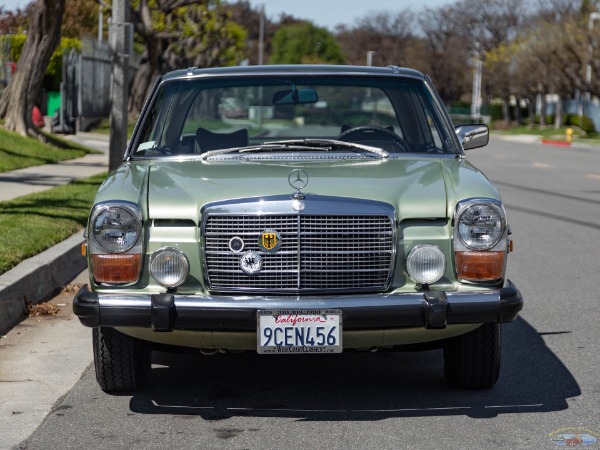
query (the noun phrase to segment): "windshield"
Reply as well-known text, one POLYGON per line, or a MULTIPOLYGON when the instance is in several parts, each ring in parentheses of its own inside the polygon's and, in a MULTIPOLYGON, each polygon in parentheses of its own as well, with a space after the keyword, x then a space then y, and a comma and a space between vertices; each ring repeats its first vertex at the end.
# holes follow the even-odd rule
POLYGON ((440 116, 438 106, 426 85, 420 80, 405 78, 351 77, 338 75, 329 77, 295 77, 291 79, 268 77, 226 80, 189 79, 169 81, 161 85, 144 117, 132 147, 133 156, 160 157, 179 155, 200 155, 219 150, 245 147, 247 152, 298 149, 305 139, 308 147, 314 148, 316 138, 319 145, 329 145, 328 150, 335 151, 359 150, 368 146, 392 155, 406 153, 456 153, 449 130, 440 116), (290 140, 295 142, 293 146, 272 144, 290 140), (349 143, 360 145, 341 145, 349 143))

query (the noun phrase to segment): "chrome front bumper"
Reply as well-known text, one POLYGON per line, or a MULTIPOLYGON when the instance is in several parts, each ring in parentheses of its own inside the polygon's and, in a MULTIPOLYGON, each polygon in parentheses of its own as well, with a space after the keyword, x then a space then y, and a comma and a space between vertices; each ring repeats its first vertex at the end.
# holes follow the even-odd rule
POLYGON ((344 330, 361 330, 422 327, 430 329, 444 329, 447 325, 495 322, 501 323, 513 321, 524 306, 521 293, 508 279, 503 289, 448 293, 431 291, 419 293, 321 296, 192 296, 173 294, 137 294, 99 293, 90 291, 86 285, 75 295, 72 309, 84 326, 135 327, 150 328, 158 333, 176 330, 231 331, 256 331, 257 311, 263 309, 284 309, 289 310, 312 309, 342 309, 344 330))

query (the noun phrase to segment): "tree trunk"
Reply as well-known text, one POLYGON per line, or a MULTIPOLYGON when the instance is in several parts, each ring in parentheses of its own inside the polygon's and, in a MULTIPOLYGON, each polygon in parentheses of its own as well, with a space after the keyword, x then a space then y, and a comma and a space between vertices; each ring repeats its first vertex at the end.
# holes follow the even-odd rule
POLYGON ((541 96, 540 120, 540 129, 545 129, 546 123, 546 110, 547 106, 546 97, 545 93, 542 93, 541 96))
POLYGON ((536 99, 535 95, 534 97, 529 97, 528 101, 529 121, 529 129, 534 129, 535 127, 535 110, 534 106, 536 99))
POLYGON ((20 72, 17 68, 9 84, 3 93, 0 103, 0 117, 5 120, 5 128, 26 136, 32 122, 30 118, 33 107, 27 104, 28 83, 29 79, 25 76, 25 69, 20 72))
POLYGON ((507 128, 510 127, 510 99, 507 99, 503 100, 502 105, 503 118, 507 128))
POLYGON ((60 42, 61 27, 65 4, 65 0, 38 0, 33 10, 29 24, 26 40, 13 77, 0 100, 0 117, 5 119, 5 127, 24 135, 37 133, 32 121, 32 111, 36 100, 39 96, 44 76, 51 57, 60 42))
POLYGON ((162 73, 159 66, 162 50, 161 41, 154 28, 154 23, 152 19, 152 12, 147 2, 141 2, 138 14, 138 21, 134 20, 136 31, 142 38, 145 44, 144 54, 139 67, 134 77, 131 85, 128 112, 133 115, 139 115, 142 109, 146 99, 156 79, 162 73))
POLYGON ((559 129, 562 126, 563 122, 563 114, 562 99, 560 96, 559 99, 556 104, 555 114, 554 127, 555 129, 559 129))
POLYGON ((150 92, 153 86, 155 81, 159 75, 158 71, 154 71, 149 63, 145 62, 142 62, 139 67, 134 77, 131 87, 129 102, 129 113, 133 115, 139 115, 142 109, 146 99, 150 92))

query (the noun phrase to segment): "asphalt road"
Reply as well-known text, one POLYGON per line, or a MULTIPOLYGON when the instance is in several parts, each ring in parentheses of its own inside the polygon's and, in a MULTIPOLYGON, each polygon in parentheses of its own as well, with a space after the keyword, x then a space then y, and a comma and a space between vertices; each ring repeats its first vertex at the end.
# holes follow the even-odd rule
MULTIPOLYGON (((600 439, 599 323, 600 187, 600 150, 566 149, 494 139, 488 147, 468 152, 468 157, 496 183, 505 201, 516 247, 509 260, 509 275, 525 295, 525 308, 518 320, 503 327, 503 363, 500 381, 491 391, 458 391, 447 386, 443 380, 441 352, 352 354, 330 356, 268 357, 252 354, 203 356, 155 354, 150 385, 135 395, 106 395, 96 384, 92 370, 88 369, 78 383, 58 402, 45 421, 22 446, 29 449, 56 448, 222 448, 243 449, 350 448, 481 449, 488 448, 529 449, 557 448, 551 437, 576 431, 600 439)), ((585 448, 600 448, 598 442, 585 448)))

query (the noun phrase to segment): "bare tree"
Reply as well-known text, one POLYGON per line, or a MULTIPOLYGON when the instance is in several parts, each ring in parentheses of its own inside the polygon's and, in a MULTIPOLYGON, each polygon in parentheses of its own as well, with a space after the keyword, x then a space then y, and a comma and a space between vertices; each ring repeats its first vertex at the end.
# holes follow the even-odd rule
POLYGON ((510 122, 509 104, 512 91, 509 61, 498 58, 499 53, 505 55, 506 49, 518 36, 520 31, 528 18, 528 11, 526 5, 526 0, 462 0, 453 6, 455 11, 452 17, 459 21, 459 27, 465 32, 465 46, 470 47, 472 51, 481 50, 484 55, 484 69, 483 84, 488 95, 503 100, 503 115, 506 123, 510 122))
POLYGON ((4 6, 0 6, 0 34, 12 34, 17 32, 21 28, 27 26, 27 20, 26 11, 18 8, 16 10, 12 11, 7 10, 4 6))
POLYGON ((32 121, 32 111, 35 100, 38 96, 42 85, 44 75, 52 54, 60 42, 61 27, 65 4, 65 0, 38 0, 31 15, 26 40, 13 77, 0 100, 0 117, 4 118, 6 128, 17 132, 23 135, 38 133, 32 121))
POLYGON ((365 65, 368 51, 374 51, 373 64, 382 66, 391 65, 398 65, 403 66, 410 65, 412 50, 417 40, 415 36, 416 31, 414 15, 408 8, 399 12, 383 11, 372 14, 359 19, 353 27, 339 26, 336 31, 336 37, 350 64, 365 65))
POLYGON ((460 100, 462 94, 466 92, 470 81, 471 67, 469 63, 472 53, 469 46, 465 46, 461 30, 456 26, 458 21, 448 19, 455 13, 451 5, 435 9, 427 8, 419 15, 419 22, 423 35, 424 47, 422 55, 425 65, 424 69, 432 78, 441 97, 447 102, 452 102, 460 100))
MULTIPOLYGON (((511 61, 514 68, 511 72, 513 94, 528 99, 531 105, 537 95, 542 101, 540 120, 540 126, 545 127, 545 96, 550 93, 556 94, 562 99, 583 88, 582 77, 584 61, 581 54, 585 46, 585 36, 574 19, 567 16, 563 22, 556 22, 554 16, 545 12, 537 17, 521 35, 519 40, 515 42, 511 49, 511 61)), ((557 127, 562 124, 562 102, 558 101, 554 122, 557 127)))
POLYGON ((549 23, 561 23, 564 19, 573 18, 578 15, 582 7, 585 9, 587 7, 583 4, 590 2, 587 0, 536 0, 536 16, 541 20, 543 20, 549 23))

